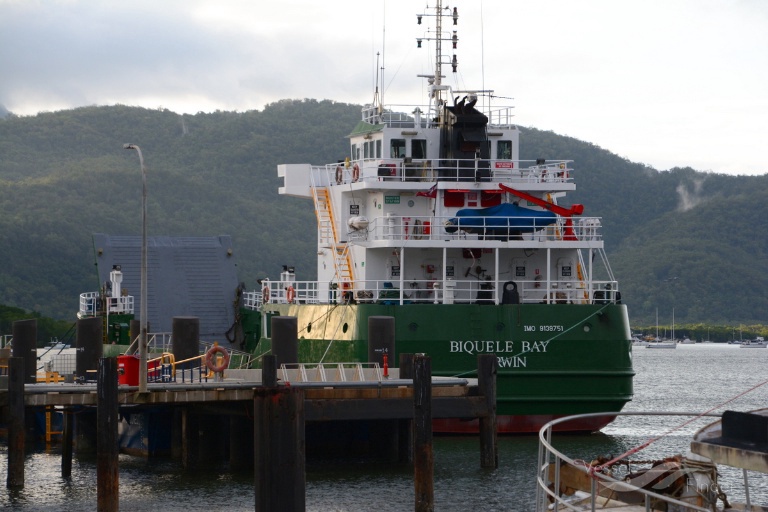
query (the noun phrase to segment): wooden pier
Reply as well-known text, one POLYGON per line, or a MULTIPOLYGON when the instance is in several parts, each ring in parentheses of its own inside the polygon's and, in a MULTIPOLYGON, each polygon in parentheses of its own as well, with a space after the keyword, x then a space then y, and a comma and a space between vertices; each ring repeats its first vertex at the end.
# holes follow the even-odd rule
POLYGON ((432 436, 431 421, 437 418, 480 418, 480 465, 495 469, 498 465, 496 438, 496 358, 492 355, 478 356, 478 379, 431 378, 431 361, 427 355, 403 355, 392 377, 375 380, 322 382, 292 381, 280 378, 275 355, 264 356, 262 370, 251 370, 250 377, 225 378, 215 382, 147 384, 147 392, 140 392, 137 386, 118 386, 116 358, 100 358, 96 383, 72 384, 24 384, 24 360, 14 357, 8 360, 8 390, 0 390, 0 409, 8 413, 8 487, 24 486, 25 412, 58 405, 65 411, 61 473, 66 476, 71 470, 73 431, 78 429, 78 449, 81 435, 95 432, 98 469, 98 510, 117 510, 119 489, 118 452, 118 419, 121 411, 174 411, 173 443, 185 467, 194 467, 212 443, 210 433, 221 427, 218 417, 229 417, 231 465, 254 468, 255 511, 283 510, 296 511, 305 510, 306 425, 312 423, 363 420, 382 423, 386 438, 381 441, 393 451, 392 459, 414 463, 415 511, 429 511, 434 509, 432 436), (73 411, 91 411, 97 414, 79 414, 75 429, 72 422, 73 411), (249 453, 252 459, 244 458, 243 452, 249 453))

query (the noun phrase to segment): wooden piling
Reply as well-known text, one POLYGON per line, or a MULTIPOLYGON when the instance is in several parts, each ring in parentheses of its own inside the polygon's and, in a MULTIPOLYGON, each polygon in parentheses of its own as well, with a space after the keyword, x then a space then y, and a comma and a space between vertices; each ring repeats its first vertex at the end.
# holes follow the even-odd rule
POLYGON ((62 454, 61 469, 63 478, 67 478, 71 477, 73 452, 74 424, 74 417, 72 409, 65 409, 63 415, 62 449, 62 454))
POLYGON ((479 418, 479 429, 481 460, 481 468, 498 468, 497 422, 496 409, 496 389, 497 357, 492 354, 480 354, 478 358, 478 393, 485 398, 489 416, 479 418))
POLYGON ((101 358, 98 365, 97 388, 97 507, 98 511, 119 511, 119 477, 118 454, 118 391, 117 358, 101 358))
MULTIPOLYGON (((413 449, 414 445, 413 434, 413 419, 400 419, 398 422, 398 462, 403 463, 413 463, 413 449)), ((406 353, 401 353, 399 359, 399 374, 401 379, 413 379, 413 366, 414 354, 406 353)))
POLYGON ((277 387, 277 363, 276 356, 271 354, 263 355, 262 362, 262 385, 266 387, 277 387))
POLYGON ((415 512, 434 512, 434 489, 433 485, 434 473, 434 465, 432 435, 432 413, 431 402, 432 398, 431 379, 431 358, 421 355, 416 355, 413 362, 414 374, 413 390, 414 400, 414 473, 415 495, 415 512))
POLYGON ((24 320, 14 321, 12 325, 13 344, 12 345, 12 357, 23 358, 24 362, 23 371, 24 383, 28 383, 32 384, 36 383, 37 365, 37 355, 36 351, 37 337, 37 319, 24 320))
MULTIPOLYGON (((178 316, 172 318, 172 352, 176 361, 180 361, 190 359, 199 355, 199 347, 200 331, 199 318, 191 316, 178 316)), ((183 369, 190 368, 199 364, 194 361, 181 364, 183 369)))
POLYGON ((298 362, 298 330, 297 317, 285 316, 276 316, 271 318, 272 346, 272 353, 277 359, 276 363, 278 368, 283 364, 290 364, 298 362))
POLYGON ((76 325, 76 346, 77 350, 75 358, 76 362, 76 377, 83 379, 93 379, 93 373, 89 374, 89 370, 98 370, 100 363, 99 362, 103 355, 103 321, 102 317, 90 317, 78 319, 76 325))
POLYGON ((7 488, 19 488, 24 486, 25 478, 24 468, 25 456, 25 407, 24 400, 25 360, 20 357, 10 357, 8 361, 8 455, 7 488))
POLYGON ((282 388, 259 388, 255 390, 254 407, 254 466, 255 510, 259 512, 281 511, 288 512, 305 511, 306 478, 305 469, 305 434, 304 393, 302 389, 281 387, 282 388))

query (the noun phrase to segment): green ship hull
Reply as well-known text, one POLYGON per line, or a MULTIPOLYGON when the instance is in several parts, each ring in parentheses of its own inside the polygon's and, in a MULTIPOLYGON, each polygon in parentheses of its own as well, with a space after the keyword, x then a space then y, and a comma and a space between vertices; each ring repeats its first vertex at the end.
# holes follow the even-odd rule
MULTIPOLYGON (((425 353, 431 357, 433 376, 474 378, 478 354, 494 353, 498 359, 497 390, 497 411, 501 433, 536 432, 545 422, 560 416, 590 412, 618 412, 632 396, 632 380, 631 339, 626 306, 619 304, 598 305, 540 304, 487 306, 474 304, 431 305, 350 304, 346 305, 266 304, 263 308, 263 315, 255 311, 244 311, 248 348, 255 353, 268 353, 271 349, 269 319, 273 316, 297 317, 300 362, 368 362, 368 318, 372 316, 389 316, 395 318, 395 354, 388 360, 397 362, 401 353, 425 353)), ((473 422, 438 421, 435 430, 447 432, 471 432, 477 429, 473 422)), ((613 416, 607 415, 584 424, 568 426, 568 431, 597 430, 612 420, 613 416)))

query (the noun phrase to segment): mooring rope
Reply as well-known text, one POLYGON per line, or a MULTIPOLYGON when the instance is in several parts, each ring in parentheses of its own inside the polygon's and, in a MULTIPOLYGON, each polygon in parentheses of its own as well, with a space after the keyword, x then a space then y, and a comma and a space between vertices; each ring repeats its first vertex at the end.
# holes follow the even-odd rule
POLYGON ((609 467, 615 464, 625 458, 641 451, 657 441, 663 438, 722 407, 735 400, 755 390, 768 383, 768 379, 758 384, 707 410, 674 427, 658 436, 654 437, 643 443, 608 461, 598 466, 590 467, 589 470, 590 475, 600 471, 605 467, 609 467))

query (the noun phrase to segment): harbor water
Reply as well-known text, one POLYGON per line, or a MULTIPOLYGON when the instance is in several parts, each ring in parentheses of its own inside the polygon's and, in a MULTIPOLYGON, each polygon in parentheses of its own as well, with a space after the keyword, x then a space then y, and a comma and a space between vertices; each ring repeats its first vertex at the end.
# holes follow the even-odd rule
MULTIPOLYGON (((768 407, 768 385, 757 386, 768 379, 768 349, 742 349, 734 345, 698 344, 678 346, 676 350, 652 350, 639 346, 633 347, 633 359, 637 375, 634 382, 635 398, 624 411, 683 411, 701 413, 733 399, 714 413, 729 409, 743 411, 768 407)), ((475 437, 435 437, 434 442, 434 477, 435 511, 533 511, 537 439, 534 435, 499 438, 499 469, 489 470, 480 468, 479 440, 475 437)), ((146 459, 120 455, 120 509, 128 511, 254 510, 253 473, 233 473, 225 466, 184 471, 177 461, 169 459, 146 459)), ((414 509, 413 470, 408 466, 345 459, 337 461, 307 461, 306 510, 349 512, 364 510, 401 512, 414 509)), ((0 493, 0 510, 41 511, 96 511, 96 459, 73 459, 72 478, 61 478, 61 456, 55 447, 49 452, 41 450, 28 454, 25 468, 26 482, 23 489, 9 491, 4 484, 7 468, 7 445, 0 445, 0 474, 4 481, 0 493)), ((571 457, 590 460, 601 455, 618 455, 653 438, 660 437, 645 450, 630 457, 636 460, 650 460, 686 451, 694 431, 714 419, 700 419, 686 425, 687 417, 622 416, 599 433, 590 435, 556 435, 553 439, 556 448, 571 457)), ((744 500, 741 471, 720 466, 720 483, 729 498, 736 501, 744 500)), ((768 505, 768 476, 750 472, 750 496, 753 503, 768 505)))

